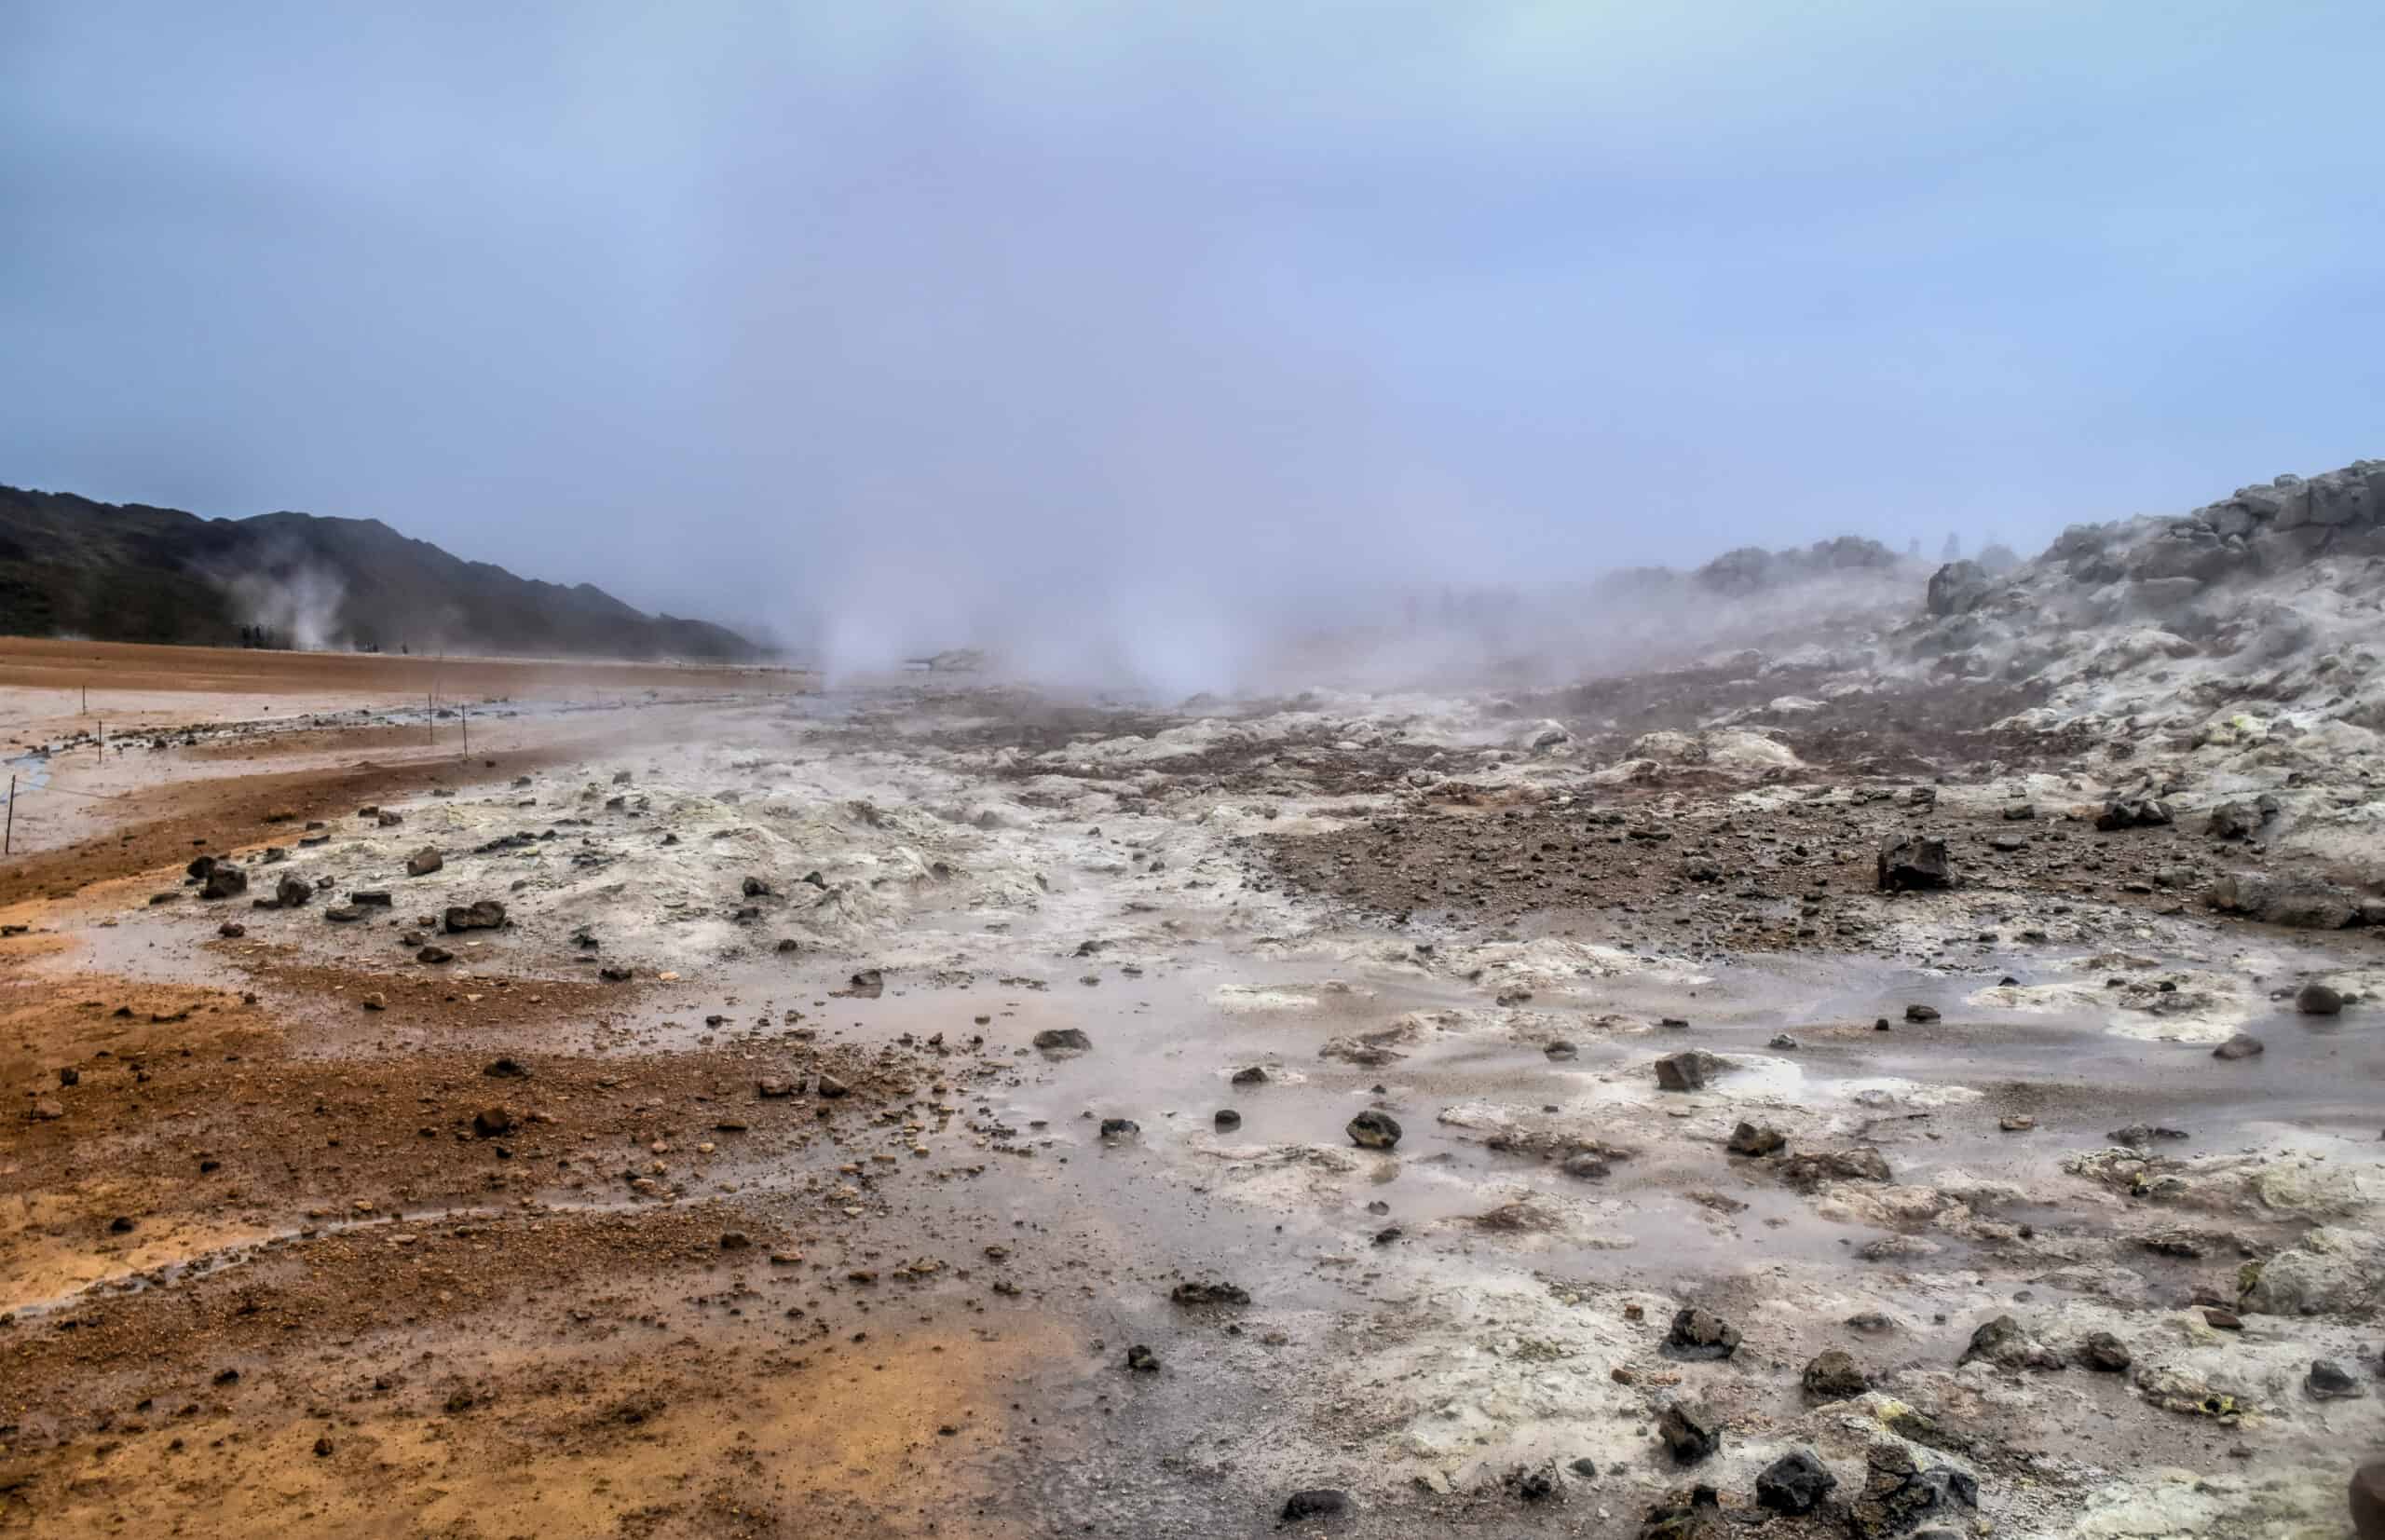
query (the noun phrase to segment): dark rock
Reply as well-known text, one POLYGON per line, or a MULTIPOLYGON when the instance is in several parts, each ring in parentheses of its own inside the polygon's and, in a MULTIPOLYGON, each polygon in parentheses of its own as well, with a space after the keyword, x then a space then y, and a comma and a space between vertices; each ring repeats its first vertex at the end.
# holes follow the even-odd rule
POLYGON ((227 920, 219 925, 218 932, 219 936, 228 939, 238 939, 244 937, 246 934, 245 927, 237 921, 227 920))
POLYGON ((1810 1152, 1791 1155, 1775 1167, 1785 1181, 1801 1190, 1809 1190, 1827 1180, 1853 1180, 1889 1181, 1893 1176, 1885 1158, 1876 1149, 1860 1147, 1848 1150, 1810 1152))
POLYGON ((486 1138, 498 1137, 512 1131, 515 1126, 515 1120, 511 1111, 500 1105, 486 1108, 475 1113, 473 1120, 473 1132, 480 1138, 486 1138))
POLYGON ((2291 928, 2328 930, 2347 928, 2362 917, 2361 896, 2313 878, 2296 876, 2281 878, 2261 874, 2226 874, 2215 880, 2205 895, 2212 908, 2291 928))
POLYGON ((725 1232, 720 1235, 718 1244, 722 1250, 741 1250, 749 1249, 752 1244, 750 1236, 744 1232, 732 1230, 725 1232))
POLYGON ((1972 560, 1957 560, 1940 566, 1928 580, 1925 598, 1927 612, 1935 619, 1964 615, 1980 606, 1995 592, 1995 581, 1986 568, 1972 560))
POLYGON ((441 964, 453 961, 453 955, 448 949, 435 944, 423 946, 416 954, 416 961, 431 965, 441 964))
POLYGON ((824 1099, 838 1099, 850 1095, 850 1088, 840 1080, 829 1072, 823 1070, 817 1073, 815 1083, 816 1094, 824 1099))
POLYGON ((1656 1428, 1676 1463, 1686 1465, 1699 1463, 1712 1455, 1719 1447, 1722 1424, 1719 1418, 1705 1405, 1669 1399, 1659 1413, 1656 1428))
POLYGON ((329 922, 345 924, 357 922, 367 917, 362 909, 350 906, 334 906, 324 910, 324 918, 329 922))
POLYGON ((1547 1044, 1544 1049, 1545 1056, 1553 1061, 1571 1060, 1578 1057, 1578 1051, 1575 1045, 1570 1042, 1559 1041, 1547 1044))
POLYGON ((2214 1050, 2211 1056, 2224 1060, 2239 1060, 2256 1056, 2265 1052, 2265 1045, 2261 1041, 2247 1034, 2239 1033, 2232 1036, 2214 1050))
POLYGON ((2247 838, 2258 830, 2261 821, 2260 813, 2250 804, 2240 801, 2230 801, 2214 808, 2209 816, 2207 831, 2212 838, 2226 840, 2236 840, 2247 838))
POLYGON ((1311 1489, 1294 1492, 1286 1501, 1281 1512, 1283 1522, 1294 1522, 1312 1519, 1339 1516, 1349 1507, 1347 1493, 1332 1489, 1311 1489))
POLYGON ((2350 1510, 2358 1540, 2385 1540, 2385 1459, 2367 1461, 2355 1469, 2351 1479, 2349 1490, 2350 1510))
POLYGON ((484 899, 468 906, 456 906, 445 908, 443 919, 446 932, 452 934, 479 930, 491 930, 502 927, 507 921, 506 906, 500 902, 484 899))
POLYGON ((1769 1125, 1759 1126, 1742 1120, 1735 1127, 1728 1139, 1726 1149, 1733 1154, 1752 1157, 1768 1155, 1786 1148, 1786 1137, 1781 1131, 1769 1125))
POLYGON ((1904 1010, 1904 1017, 1908 1022, 1922 1023, 1936 1021, 1942 1017, 1940 1012, 1933 1007, 1924 1004, 1907 1004, 1904 1010))
POLYGON ((1235 1071, 1231 1078, 1231 1084, 1237 1086, 1266 1083, 1270 1078, 1263 1067, 1250 1066, 1235 1071))
POLYGON ((2082 1367, 2100 1372, 2114 1373, 2126 1372, 2133 1365, 2133 1356, 2125 1344, 2109 1331, 2095 1331, 2081 1340, 2076 1353, 2076 1359, 2082 1367))
POLYGON ((484 1066, 483 1072, 485 1077, 516 1079, 529 1077, 530 1071, 525 1067, 510 1057, 499 1057, 484 1066))
POLYGON ((405 865, 406 874, 411 877, 420 877, 438 872, 443 868, 443 853, 435 847, 424 847, 408 855, 405 865))
POLYGON ((247 874, 240 868, 227 862, 217 862, 205 876, 201 894, 202 899, 218 900, 231 897, 246 893, 249 885, 247 874))
POLYGON ((1847 1524, 1856 1540, 1888 1540, 1915 1527, 1925 1518, 1947 1517, 1956 1508, 1978 1508, 1977 1482, 1969 1475, 1942 1465, 1923 1470, 1901 1444, 1880 1443, 1867 1450, 1867 1473, 1863 1492, 1848 1505, 1847 1524))
POLYGON ((1800 1379, 1805 1395, 1819 1400, 1845 1400, 1863 1395, 1869 1389, 1866 1376, 1852 1356, 1843 1350, 1830 1349, 1817 1356, 1806 1367, 1800 1379))
POLYGON ((1755 1496, 1760 1507, 1793 1517, 1809 1512, 1837 1485, 1834 1478, 1813 1452, 1799 1449, 1781 1457, 1759 1474, 1755 1483, 1755 1496))
POLYGON ((2296 1010, 2303 1015, 2331 1016, 2340 1014, 2344 1003, 2342 995, 2332 987, 2315 981, 2306 984, 2297 991, 2295 1002, 2296 1010))
POLYGON ((1741 1343, 1740 1332, 1722 1317, 1695 1307, 1683 1307, 1674 1315, 1668 1332, 1667 1346, 1676 1357, 1703 1360, 1722 1359, 1731 1356, 1741 1343))
POLYGON ((750 876, 743 878, 741 887, 742 895, 748 898, 772 896, 773 891, 769 881, 756 877, 750 876))
POLYGON ((1915 836, 1893 838, 1884 843, 1877 856, 1876 878, 1878 890, 1884 892, 1946 888, 1954 881, 1952 865, 1944 840, 1915 836))
POLYGON ((1147 1345, 1136 1344, 1128 1349, 1125 1359, 1125 1367, 1132 1371, 1141 1373, 1157 1373, 1161 1367, 1160 1361, 1155 1354, 1147 1345))
POLYGON ((2057 1370, 2063 1367, 2061 1357, 2029 1337, 2011 1315, 1999 1315, 1979 1326, 1957 1361, 1959 1367, 1981 1359, 2007 1369, 2057 1370))
POLYGON ((2143 1149, 2159 1140, 2183 1140, 2189 1137, 2187 1131, 2161 1125, 2152 1125, 2140 1123, 2108 1132, 2107 1138, 2118 1144, 2133 1149, 2143 1149))
POLYGON ((2305 1381, 2305 1391, 2315 1399, 2351 1398, 2361 1396, 2362 1390, 2351 1374, 2337 1363, 2327 1359, 2316 1359, 2311 1364, 2305 1381))
POLYGON ((1402 1136, 1401 1126, 1389 1113, 1370 1109, 1358 1113, 1346 1126, 1345 1132, 1353 1143, 1364 1148, 1387 1151, 1396 1147, 1402 1136))
POLYGON ((1250 1302, 1247 1292, 1235 1285, 1223 1282, 1186 1282, 1174 1287, 1170 1295, 1171 1302, 1182 1307, 1235 1306, 1247 1305, 1250 1302))
POLYGON ((219 862, 219 858, 211 854, 200 854, 186 865, 186 876, 196 881, 204 881, 211 874, 219 862))
POLYGON ((757 1097, 766 1099, 779 1099, 792 1097, 798 1088, 796 1083, 778 1078, 762 1078, 756 1082, 757 1097))
POLYGON ((1139 1136, 1139 1124, 1133 1120, 1120 1117, 1105 1119, 1100 1123, 1099 1135, 1104 1141, 1120 1142, 1134 1139, 1139 1136))
POLYGON ((1662 1057, 1656 1061, 1655 1070, 1659 1087, 1666 1090, 1686 1092, 1702 1089, 1710 1076, 1720 1072, 1725 1066, 1717 1056, 1700 1050, 1690 1050, 1662 1057))
POLYGON ((1213 1116, 1213 1125, 1220 1130, 1232 1130, 1239 1127, 1242 1122, 1241 1113, 1231 1109, 1222 1109, 1216 1111, 1213 1116))
POLYGON ((870 968, 858 971, 851 975, 846 993, 856 998, 879 998, 883 988, 882 969, 870 968))
POLYGON ((348 896, 351 905, 361 907, 375 907, 388 908, 392 906, 392 897, 387 891, 360 891, 351 893, 348 896))
POLYGON ((1034 1034, 1032 1041, 1033 1047, 1047 1053, 1059 1054, 1087 1052, 1091 1045, 1088 1036, 1079 1028, 1045 1029, 1034 1034))
POLYGON ((2106 832, 2133 828, 2166 825, 2173 822, 2173 816, 2167 806, 2157 797, 2147 795, 2114 797, 2099 811, 2094 821, 2096 829, 2106 832))

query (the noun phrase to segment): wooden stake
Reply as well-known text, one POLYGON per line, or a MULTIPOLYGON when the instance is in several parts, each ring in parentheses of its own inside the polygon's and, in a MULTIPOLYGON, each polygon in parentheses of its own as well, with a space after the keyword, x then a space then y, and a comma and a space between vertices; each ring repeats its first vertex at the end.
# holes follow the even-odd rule
POLYGON ((0 854, 8 853, 12 848, 13 827, 13 806, 18 778, 13 772, 10 777, 8 798, 7 808, 5 833, 0 831, 0 854))

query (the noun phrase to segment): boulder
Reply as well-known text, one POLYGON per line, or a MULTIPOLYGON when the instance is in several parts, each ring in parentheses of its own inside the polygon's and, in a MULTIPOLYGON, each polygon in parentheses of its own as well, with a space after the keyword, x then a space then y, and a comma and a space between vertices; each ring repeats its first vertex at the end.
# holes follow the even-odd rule
POLYGON ((205 875, 201 893, 202 898, 210 900, 225 899, 245 893, 249 886, 247 875, 241 868, 227 862, 216 862, 205 875))
POLYGON ((1690 1050, 1658 1058, 1654 1066, 1659 1087, 1670 1091, 1687 1092, 1701 1089, 1710 1076, 1720 1072, 1725 1066, 1716 1056, 1698 1050, 1690 1050))
POLYGON ((1876 875, 1878 891, 1885 892, 1946 888, 1953 882, 1953 867, 1944 840, 1916 836, 1895 837, 1883 843, 1877 856, 1876 875))
POLYGON ((1047 1029, 1037 1032, 1032 1039, 1033 1047, 1050 1054, 1070 1054, 1089 1051, 1091 1046, 1087 1034, 1080 1029, 1069 1028, 1065 1029, 1047 1029))
POLYGON ((1994 581, 1988 570, 1976 561, 1959 560, 1941 566, 1927 581, 1926 610, 1934 619, 1966 614, 1981 606, 1994 591, 1994 581))
POLYGON ((408 855, 405 865, 406 874, 411 877, 420 877, 438 872, 443 868, 443 853, 435 847, 424 847, 408 855))
POLYGON ((1862 1492, 1847 1506, 1848 1531, 1859 1540, 1888 1540, 1918 1526, 1926 1519, 1955 1519, 1956 1508, 1977 1510, 1979 1491, 1973 1477, 1942 1465, 1922 1469, 1904 1445, 1884 1442, 1873 1445, 1866 1452, 1866 1479, 1862 1492))
POLYGON ((1354 1144, 1363 1148, 1386 1151, 1396 1148, 1402 1135, 1401 1126, 1389 1113, 1370 1109, 1359 1113, 1346 1124, 1345 1132, 1354 1144))
POLYGON ((2265 1044, 2261 1040, 2243 1033, 2236 1033, 2213 1050, 2212 1056, 2218 1059, 2232 1061, 2255 1057, 2265 1052, 2265 1044))
POLYGON ((1731 1154, 1758 1158, 1777 1152, 1786 1147, 1786 1136, 1779 1130, 1769 1125, 1760 1126, 1742 1120, 1735 1127, 1725 1146, 1731 1154))
POLYGON ((1722 1426, 1720 1418, 1704 1404, 1670 1399, 1659 1412, 1656 1428, 1677 1465, 1695 1465, 1711 1456, 1719 1448, 1722 1426))
POLYGON ((2156 797, 2139 794, 2109 799, 2094 820, 2096 829, 2107 832, 2135 828, 2165 825, 2173 823, 2173 815, 2167 805, 2156 797))
POLYGON ((1884 1156, 1874 1147, 1858 1147, 1852 1149, 1808 1152, 1790 1156, 1776 1167, 1784 1180, 1799 1190, 1810 1190, 1826 1181, 1863 1180, 1887 1182, 1892 1179, 1891 1170, 1884 1156))
POLYGON ((503 927, 507 920, 507 909, 501 902, 484 899, 468 906, 451 906, 445 909, 443 918, 445 932, 452 934, 479 930, 492 930, 503 927))
POLYGON ((2342 994, 2324 983, 2314 981, 2304 984, 2296 995, 2296 1008, 2301 1015, 2332 1016, 2340 1014, 2344 1003, 2342 994))
POLYGON ((1757 1475, 1754 1492, 1760 1507, 1793 1517, 1812 1511, 1836 1485, 1836 1479, 1811 1451, 1795 1450, 1779 1459, 1757 1475))
POLYGON ((1696 1360, 1715 1360, 1730 1357, 1741 1343, 1740 1332, 1726 1320, 1707 1311, 1693 1307, 1683 1307, 1675 1314, 1669 1329, 1665 1346, 1673 1356, 1696 1360))
POLYGON ((2075 1354, 2076 1361, 2085 1368, 2100 1372, 2113 1373, 2125 1372, 2132 1366, 2133 1356, 2126 1345, 2110 1331, 2095 1331, 2082 1339, 2075 1354))
POLYGON ((1844 1400, 1862 1396, 1868 1388, 1867 1377, 1850 1355, 1843 1350, 1832 1349, 1819 1354, 1806 1366, 1801 1377, 1801 1386, 1806 1395, 1819 1400, 1844 1400))

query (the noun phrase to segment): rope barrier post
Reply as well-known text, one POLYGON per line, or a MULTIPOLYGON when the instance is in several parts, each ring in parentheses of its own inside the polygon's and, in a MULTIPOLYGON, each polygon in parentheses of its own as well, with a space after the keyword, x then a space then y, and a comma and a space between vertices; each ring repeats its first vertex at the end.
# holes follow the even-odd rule
POLYGON ((13 827, 13 806, 17 782, 17 777, 13 772, 10 777, 8 797, 7 806, 5 832, 0 832, 0 854, 9 853, 12 850, 13 827))
POLYGON ((462 732, 462 750, 465 756, 469 757, 470 751, 469 743, 469 704, 467 703, 460 707, 462 732))

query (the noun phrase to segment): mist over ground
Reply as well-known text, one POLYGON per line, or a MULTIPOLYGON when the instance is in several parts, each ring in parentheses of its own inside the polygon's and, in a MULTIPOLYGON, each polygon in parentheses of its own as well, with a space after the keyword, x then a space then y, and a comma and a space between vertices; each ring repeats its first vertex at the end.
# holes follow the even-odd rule
POLYGON ((1443 593, 1516 596, 1535 634, 1484 640, 1484 652, 1593 650, 1616 629, 1574 598, 1601 572, 1857 533, 1935 553, 1946 533, 2036 549, 2069 522, 2191 508, 2248 481, 2340 464, 2371 448, 2380 395, 2378 235, 2369 96, 2385 16, 2363 4, 1901 7, 1266 6, 1134 8, 1065 1, 1006 5, 575 4, 369 14, 307 7, 34 3, 0 18, 0 198, 19 237, 0 250, 0 481, 236 516, 281 508, 369 518, 532 577, 599 583, 638 606, 747 626, 852 668, 979 643, 1033 673, 1190 688, 1247 682, 1313 633, 1439 615, 1443 593))

